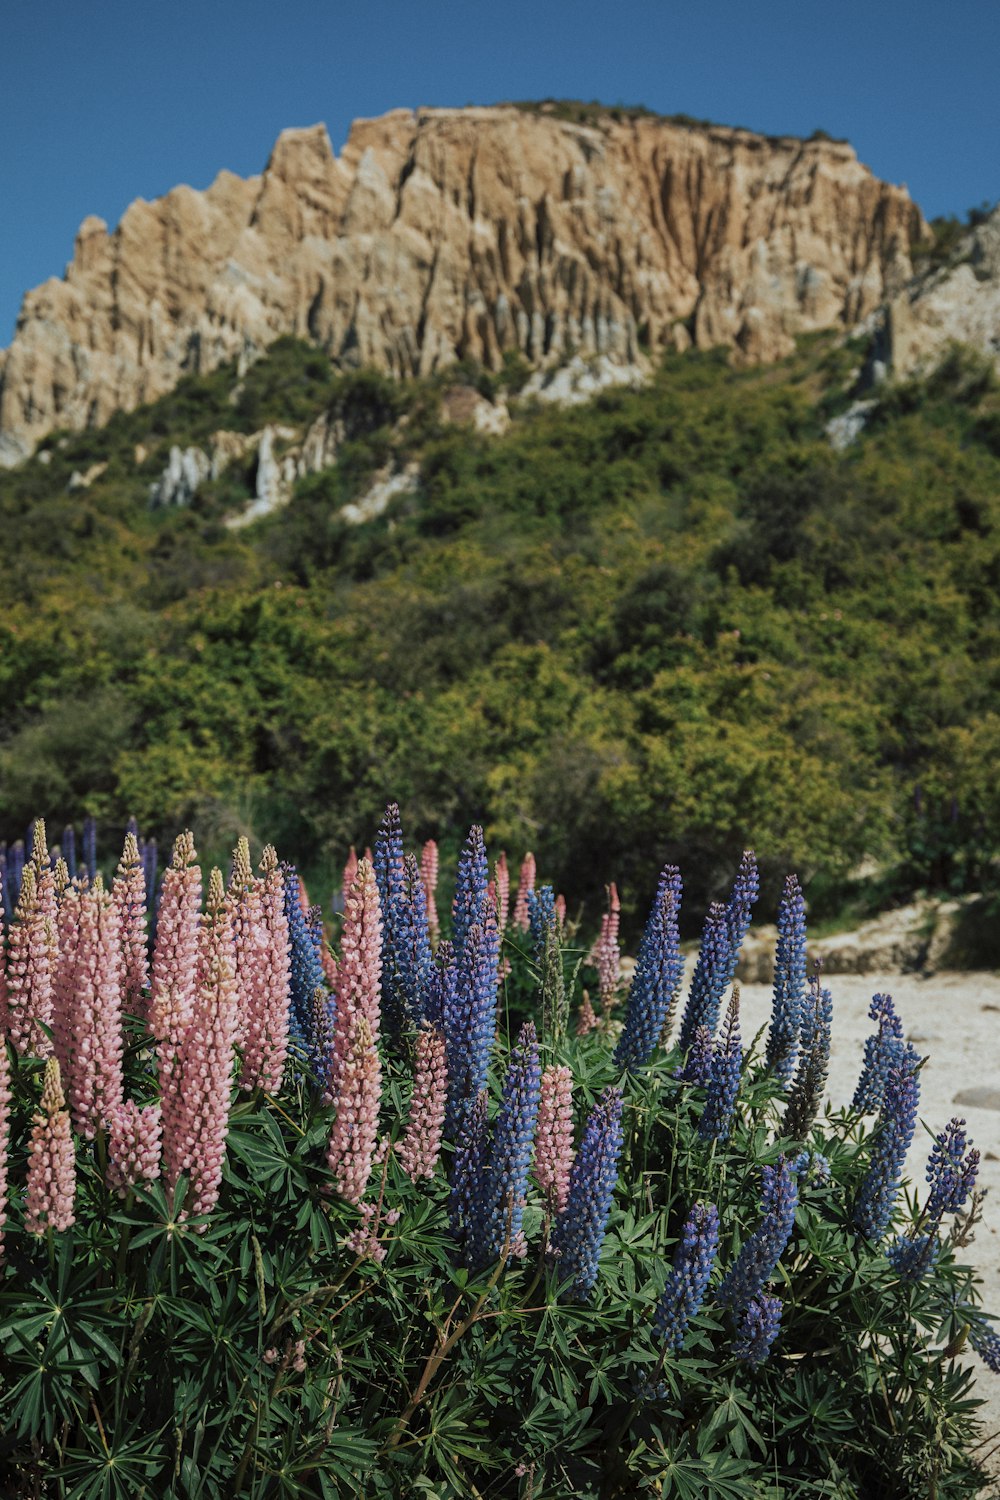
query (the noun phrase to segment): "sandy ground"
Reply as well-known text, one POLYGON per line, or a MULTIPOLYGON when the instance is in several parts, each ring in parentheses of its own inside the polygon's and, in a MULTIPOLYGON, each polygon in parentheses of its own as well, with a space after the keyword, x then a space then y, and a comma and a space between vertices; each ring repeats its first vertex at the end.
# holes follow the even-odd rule
MULTIPOLYGON (((834 1001, 833 1037, 828 1096, 835 1106, 849 1104, 858 1077, 864 1041, 874 1028, 866 1012, 875 993, 891 993, 910 1040, 928 1060, 921 1073, 920 1118, 935 1134, 954 1114, 966 1118, 970 1139, 983 1153, 979 1184, 989 1190, 974 1241, 965 1253, 982 1278, 985 1310, 1000 1315, 1000 1024, 1000 974, 972 973, 939 973, 927 978, 916 975, 827 975, 824 981, 834 1001), (956 1103, 956 1096, 975 1087, 992 1091, 995 1109, 956 1103)), ((741 1028, 745 1043, 770 1019, 770 988, 759 985, 742 986, 741 1028)), ((971 1352, 967 1357, 981 1370, 977 1393, 990 1403, 980 1413, 1000 1444, 1000 1375, 991 1374, 971 1352)), ((931 1139, 919 1128, 908 1163, 908 1175, 921 1182, 931 1139)), ((988 1465, 1000 1477, 1000 1449, 988 1465)))

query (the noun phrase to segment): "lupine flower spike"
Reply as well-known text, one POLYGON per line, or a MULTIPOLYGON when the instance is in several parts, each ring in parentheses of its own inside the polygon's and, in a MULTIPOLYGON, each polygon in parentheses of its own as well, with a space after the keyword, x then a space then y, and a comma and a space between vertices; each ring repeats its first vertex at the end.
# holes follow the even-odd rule
POLYGON ((745 851, 728 902, 724 905, 716 903, 710 908, 680 1033, 680 1045, 683 1052, 689 1052, 697 1026, 707 1026, 714 1037, 723 995, 734 977, 741 945, 750 922, 752 908, 758 894, 759 880, 755 858, 752 851, 745 851))
POLYGON ((651 1057, 659 1041, 668 1033, 683 974, 683 959, 680 953, 678 923, 681 895, 680 871, 668 865, 661 873, 656 894, 641 941, 628 997, 625 1021, 615 1054, 616 1065, 634 1070, 645 1065, 651 1057))
POLYGON ((882 1103, 868 1171, 862 1183, 854 1209, 853 1220, 856 1227, 869 1241, 878 1242, 883 1238, 891 1222, 906 1156, 915 1131, 919 1098, 919 1058, 911 1044, 902 1044, 886 1075, 882 1103))
POLYGON ((572 1103, 572 1079, 569 1067, 553 1065, 545 1069, 541 1076, 540 1097, 536 1138, 534 1176, 551 1215, 559 1214, 565 1209, 568 1195, 570 1175, 574 1158, 572 1103))
POLYGON ((593 1008, 588 991, 584 988, 580 1006, 578 1010, 575 1028, 575 1034, 579 1037, 585 1036, 598 1027, 599 1019, 593 1008))
POLYGON ((248 839, 241 836, 234 851, 227 900, 233 936, 237 1001, 237 1022, 236 1043, 242 1050, 245 1046, 251 1011, 259 985, 258 970, 263 957, 261 949, 261 883, 253 873, 248 839))
POLYGON ((418 1033, 415 1047, 413 1083, 406 1128, 396 1152, 401 1165, 412 1181, 433 1177, 440 1150, 447 1097, 447 1076, 444 1032, 425 1024, 418 1033))
POLYGON ((788 1101, 782 1128, 785 1135, 798 1140, 804 1139, 814 1121, 822 1103, 829 1066, 832 1026, 832 999, 830 991, 820 986, 818 968, 811 981, 809 993, 804 1003, 799 1040, 798 1062, 788 1101))
POLYGON ((373 1166, 381 1091, 381 1066, 377 1046, 380 1023, 381 927, 379 892, 372 864, 363 859, 346 904, 340 973, 341 987, 336 1017, 329 1091, 336 1110, 327 1149, 327 1165, 335 1177, 336 1191, 348 1202, 358 1204, 363 1196, 373 1166))
POLYGON ((773 1273, 792 1233, 798 1200, 797 1176, 793 1166, 782 1155, 774 1166, 764 1166, 762 1172, 761 1223, 744 1243, 735 1262, 723 1279, 718 1292, 719 1302, 732 1308, 737 1315, 745 1311, 762 1293, 767 1282, 773 1273))
POLYGON ((512 921, 512 926, 525 933, 529 927, 528 895, 534 890, 536 877, 536 863, 534 855, 529 852, 525 856, 520 867, 518 888, 512 921))
POLYGON ((118 916, 122 961, 122 993, 123 1009, 132 1015, 145 1016, 144 994, 149 982, 149 971, 146 928, 146 883, 135 835, 130 831, 126 836, 123 852, 112 887, 112 897, 118 916))
POLYGON ((285 909, 283 880, 274 848, 268 845, 264 850, 260 866, 262 876, 259 913, 259 954, 254 976, 255 984, 246 1004, 246 1023, 240 1082, 241 1088, 248 1092, 258 1088, 275 1095, 280 1088, 288 1046, 290 998, 290 951, 288 925, 285 909))
POLYGON ((201 874, 191 833, 185 832, 179 836, 174 845, 171 865, 164 874, 157 923, 157 930, 151 970, 151 994, 149 1010, 149 1029, 160 1045, 161 1081, 164 1067, 180 1045, 195 1003, 198 978, 198 940, 201 897, 201 874))
POLYGON ((449 1091, 445 1134, 455 1140, 461 1128, 465 1112, 485 1086, 496 1026, 499 939, 494 906, 484 892, 477 919, 469 929, 462 954, 456 957, 455 977, 445 984, 443 1024, 446 1037, 449 1091))
POLYGON ((754 1368, 767 1359, 779 1332, 782 1307, 779 1297, 762 1293, 738 1312, 736 1319, 736 1330, 731 1346, 733 1354, 754 1368))
POLYGON ((718 1042, 714 1047, 707 1085, 705 1104, 699 1124, 699 1136, 705 1140, 716 1139, 723 1141, 728 1139, 740 1082, 743 1057, 739 1025, 740 991, 735 985, 718 1042))
POLYGON ((885 994, 878 994, 873 997, 869 1009, 869 1017, 877 1023, 878 1030, 866 1040, 862 1070, 852 1102, 852 1108, 863 1113, 873 1113, 881 1108, 889 1068, 898 1057, 903 1045, 903 1025, 895 1011, 892 996, 885 994))
POLYGON ((426 904, 428 927, 432 941, 436 946, 440 931, 439 917, 436 904, 436 895, 439 867, 439 855, 437 843, 432 839, 424 843, 421 853, 420 873, 426 904))
POLYGON ((509 917, 510 877, 506 853, 502 850, 494 866, 497 898, 498 927, 502 939, 508 925, 509 917))
POLYGON ((487 1197, 488 1213, 483 1225, 482 1250, 484 1263, 492 1263, 505 1252, 518 1258, 527 1252, 522 1229, 523 1213, 540 1097, 540 1070, 537 1038, 534 1023, 529 1020, 522 1027, 512 1051, 505 1078, 502 1099, 495 1123, 489 1160, 487 1197))
POLYGON ((486 1090, 482 1090, 470 1103, 464 1114, 453 1161, 449 1199, 449 1221, 451 1233, 459 1248, 464 1264, 470 1265, 477 1254, 477 1236, 484 1221, 486 1212, 486 1166, 488 1109, 486 1090))
POLYGON ((122 970, 123 966, 119 910, 99 875, 87 889, 66 897, 78 907, 72 951, 60 957, 68 966, 59 983, 60 1016, 57 1032, 60 1053, 65 1071, 64 1083, 75 1130, 86 1139, 93 1139, 123 1098, 122 970))
MULTIPOLYGON (((461 959, 467 935, 474 923, 478 921, 482 905, 487 896, 489 882, 488 865, 482 828, 474 825, 460 854, 453 905, 452 940, 456 955, 461 959)), ((496 925, 496 912, 494 906, 494 928, 496 925)))
POLYGON ((940 1254, 939 1228, 945 1213, 959 1213, 975 1187, 981 1153, 974 1148, 968 1150, 964 1119, 953 1118, 935 1139, 926 1168, 926 1179, 930 1186, 928 1199, 914 1232, 900 1236, 886 1251, 887 1258, 903 1280, 919 1281, 933 1268, 940 1254))
POLYGON ((51 895, 53 908, 55 892, 54 877, 47 871, 40 882, 34 863, 24 866, 14 920, 10 927, 5 990, 5 1028, 18 1054, 45 1057, 52 1055, 52 1046, 43 1028, 53 1025, 53 950, 56 945, 54 918, 43 884, 51 895))
POLYGON ((618 1173, 618 1163, 623 1141, 621 1089, 608 1087, 601 1095, 588 1117, 580 1147, 572 1167, 566 1207, 556 1220, 551 1239, 551 1254, 556 1263, 560 1282, 569 1282, 566 1295, 581 1301, 586 1300, 597 1278, 599 1257, 618 1173))
POLYGON ((108 1162, 105 1179, 109 1189, 123 1200, 134 1187, 147 1187, 160 1176, 162 1126, 160 1105, 151 1104, 141 1108, 131 1099, 114 1106, 108 1115, 108 1162))
POLYGON ((592 961, 597 970, 598 978, 598 990, 602 1016, 606 1023, 617 1000, 620 974, 620 950, 619 946, 620 904, 616 885, 612 883, 607 889, 608 901, 608 911, 602 915, 601 931, 592 951, 592 961))
POLYGON ((714 1204, 697 1203, 687 1218, 675 1252, 672 1268, 654 1314, 654 1327, 666 1346, 676 1351, 681 1350, 691 1321, 701 1309, 717 1254, 719 1235, 719 1214, 714 1204))
POLYGON ((69 1115, 62 1090, 59 1065, 54 1057, 46 1063, 40 1109, 35 1115, 30 1141, 26 1188, 24 1225, 26 1232, 42 1237, 49 1228, 59 1233, 74 1224, 75 1173, 75 1156, 69 1115))
POLYGON ((798 880, 792 875, 786 880, 777 920, 778 935, 776 948, 772 1014, 766 1049, 766 1063, 780 1082, 787 1085, 794 1071, 806 984, 806 939, 805 906, 798 880))
POLYGON ((10 1107, 12 1096, 11 1085, 10 1062, 5 1035, 0 1030, 0 1260, 3 1255, 4 1233, 7 1217, 10 1130, 10 1107))

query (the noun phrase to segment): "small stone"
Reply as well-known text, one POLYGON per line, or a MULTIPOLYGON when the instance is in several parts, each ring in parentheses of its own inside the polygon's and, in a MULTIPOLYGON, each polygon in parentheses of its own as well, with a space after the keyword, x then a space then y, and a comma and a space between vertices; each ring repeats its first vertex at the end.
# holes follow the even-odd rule
POLYGON ((955 1105, 994 1110, 1000 1110, 1000 1090, 984 1086, 980 1086, 961 1091, 955 1095, 953 1101, 955 1105))

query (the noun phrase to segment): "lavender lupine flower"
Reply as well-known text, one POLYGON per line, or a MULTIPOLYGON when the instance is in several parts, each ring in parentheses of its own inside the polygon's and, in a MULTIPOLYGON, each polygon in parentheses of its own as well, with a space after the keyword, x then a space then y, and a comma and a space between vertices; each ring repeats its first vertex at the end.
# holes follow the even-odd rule
POLYGON ((83 858, 89 880, 93 882, 96 877, 97 869, 97 828, 96 821, 91 815, 84 819, 83 832, 83 858))
POLYGON ((454 1140, 459 1130, 465 1110, 485 1086, 496 1024, 499 941, 495 908, 485 891, 477 917, 468 930, 462 952, 457 961, 457 982, 445 990, 443 1020, 446 1039, 449 1083, 446 1134, 454 1140))
POLYGON ((761 1223, 742 1246, 736 1261, 724 1277, 718 1291, 718 1300, 738 1313, 759 1297, 776 1267, 792 1233, 798 1200, 798 1188, 796 1174, 791 1163, 781 1156, 774 1165, 762 1167, 761 1223))
POLYGON ((534 1173, 537 1184, 545 1198, 550 1213, 560 1213, 565 1209, 573 1160, 572 1076, 569 1067, 553 1065, 546 1068, 541 1076, 539 1109, 536 1136, 534 1173))
POLYGON ((806 984, 806 937, 805 906, 798 879, 792 874, 786 879, 777 921, 778 935, 776 949, 771 1023, 766 1046, 766 1064, 780 1082, 787 1085, 794 1071, 806 984))
POLYGON ((761 1294, 753 1299, 746 1307, 740 1310, 735 1319, 736 1331, 731 1344, 732 1354, 754 1367, 766 1361, 780 1329, 782 1306, 780 1299, 773 1295, 761 1294))
POLYGON ((467 936, 473 924, 478 921, 483 901, 487 896, 489 881, 488 864, 482 828, 475 824, 471 829, 459 859, 453 908, 452 941, 456 955, 461 959, 467 936))
POLYGON ((414 1052, 413 1083, 405 1132, 397 1148, 397 1155, 403 1169, 412 1181, 433 1177, 440 1150, 447 1097, 447 1076, 445 1039, 442 1031, 426 1024, 418 1032, 414 1052))
POLYGON ((25 1198, 25 1232, 41 1237, 49 1228, 59 1233, 75 1223, 74 1204, 76 1181, 75 1153, 69 1115, 62 1090, 59 1065, 53 1056, 46 1062, 40 1108, 35 1115, 30 1141, 25 1198))
POLYGON ((723 995, 734 977, 740 949, 751 919, 752 908, 759 890, 759 879, 753 851, 745 851, 727 904, 713 903, 707 916, 701 946, 683 1019, 679 1041, 683 1052, 689 1052, 697 1026, 704 1025, 715 1035, 723 995))
POLYGON ((852 1108, 863 1113, 873 1113, 881 1108, 888 1070, 898 1057, 903 1041, 903 1023, 896 1014, 891 996, 879 994, 873 997, 869 1009, 869 1017, 878 1023, 878 1030, 866 1040, 862 1070, 852 1102, 852 1108))
POLYGON ((616 1065, 634 1070, 648 1063, 660 1039, 668 1033, 681 982, 684 960, 680 953, 678 922, 682 888, 680 874, 676 867, 666 866, 660 874, 657 890, 640 944, 628 997, 625 1020, 614 1058, 616 1065))
POLYGON ((581 1302, 587 1298, 597 1278, 599 1257, 618 1174, 618 1163, 623 1141, 621 1088, 607 1087, 596 1103, 587 1120, 579 1150, 573 1164, 566 1208, 555 1222, 551 1239, 551 1253, 557 1263, 560 1282, 570 1282, 565 1294, 581 1302))
POLYGON ((717 1253, 719 1236, 719 1215, 715 1205, 697 1202, 686 1220, 674 1256, 672 1269, 655 1311, 654 1327, 666 1345, 676 1351, 682 1347, 690 1322, 702 1306, 717 1253))
POLYGON ((309 1072, 322 1088, 328 1086, 327 1069, 328 1054, 325 1049, 327 1026, 321 1026, 322 1036, 317 1033, 318 1014, 314 999, 317 988, 326 992, 325 977, 316 929, 310 926, 302 906, 299 877, 293 865, 282 864, 285 914, 288 927, 290 958, 290 1003, 289 1016, 290 1050, 306 1062, 309 1072))
POLYGON ((853 1214, 853 1222, 860 1232, 872 1242, 880 1242, 890 1224, 901 1179, 905 1158, 915 1130, 919 1097, 919 1057, 910 1043, 899 1047, 895 1061, 890 1066, 885 1080, 883 1100, 871 1153, 869 1169, 859 1191, 853 1214))
POLYGON ((783 1125, 783 1133, 792 1139, 803 1140, 821 1107, 829 1067, 832 1027, 832 996, 828 990, 820 987, 818 971, 810 983, 809 993, 804 1003, 800 1033, 798 1063, 788 1099, 783 1125))
POLYGON ((713 1052, 704 1108, 699 1123, 699 1135, 703 1140, 716 1139, 723 1141, 728 1140, 734 1108, 739 1089, 743 1057, 739 1024, 740 989, 735 985, 719 1038, 713 1052))
POLYGON ((486 1173, 488 1104, 486 1092, 482 1089, 465 1112, 454 1155, 449 1198, 449 1216, 450 1230, 460 1249, 464 1265, 472 1267, 483 1263, 481 1235, 487 1212, 486 1173))
POLYGON ((730 942, 726 907, 720 903, 713 903, 710 907, 704 925, 699 953, 682 1019, 678 1041, 683 1055, 690 1053, 696 1031, 705 1026, 714 1038, 722 998, 730 979, 730 942))
POLYGON ((509 1060, 500 1107, 494 1125, 488 1171, 488 1217, 484 1226, 483 1245, 487 1264, 495 1261, 506 1249, 509 1255, 523 1256, 526 1249, 522 1230, 523 1212, 540 1098, 540 1070, 537 1038, 533 1022, 529 1020, 522 1026, 509 1060))

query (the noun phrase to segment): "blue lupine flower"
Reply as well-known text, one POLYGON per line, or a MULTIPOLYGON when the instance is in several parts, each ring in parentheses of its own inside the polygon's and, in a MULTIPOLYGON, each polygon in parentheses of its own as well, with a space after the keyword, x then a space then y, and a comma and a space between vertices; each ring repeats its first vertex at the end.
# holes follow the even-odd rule
POLYGON ((529 928, 532 941, 535 963, 541 963, 551 934, 555 928, 558 942, 558 922, 555 906, 555 894, 552 885, 544 885, 526 893, 529 918, 529 928))
POLYGON ((1000 1334, 982 1319, 978 1317, 970 1326, 969 1341, 973 1349, 981 1357, 992 1372, 1000 1374, 1000 1334))
POLYGON ((669 1027, 680 986, 684 962, 679 946, 678 918, 681 896, 681 877, 676 867, 666 866, 660 875, 657 890, 641 941, 628 997, 626 1016, 614 1057, 616 1065, 634 1070, 648 1062, 661 1038, 669 1027))
POLYGON ((773 1295, 761 1294, 753 1299, 735 1318, 736 1330, 731 1346, 733 1354, 753 1366, 757 1366, 766 1360, 780 1329, 782 1306, 780 1299, 773 1295))
POLYGON ((439 943, 434 959, 434 964, 429 982, 425 1007, 425 1021, 444 1031, 444 1017, 446 1006, 446 995, 450 996, 447 1004, 454 1008, 457 982, 457 967, 453 946, 449 940, 443 940, 439 943))
POLYGON ((759 877, 754 852, 749 850, 744 852, 726 909, 727 930, 730 944, 732 966, 728 982, 732 981, 741 946, 751 921, 752 909, 759 892, 759 877))
POLYGON ((919 1098, 918 1056, 911 1044, 905 1044, 898 1051, 896 1060, 890 1066, 885 1080, 883 1100, 867 1173, 859 1192, 853 1215, 853 1223, 867 1239, 876 1243, 882 1239, 891 1221, 906 1155, 915 1131, 919 1098))
POLYGON ((862 1070, 852 1102, 852 1108, 863 1113, 873 1113, 881 1108, 888 1071, 898 1056, 903 1042, 903 1025, 895 1011, 891 995, 878 994, 873 997, 869 1009, 869 1017, 878 1023, 878 1031, 866 1040, 862 1070))
POLYGON ((822 1102, 829 1068, 832 1028, 832 997, 829 990, 820 987, 818 971, 811 979, 809 993, 803 1006, 797 1067, 790 1091, 782 1128, 785 1135, 800 1140, 804 1138, 816 1117, 822 1102))
POLYGON ((682 1067, 678 1070, 677 1077, 689 1083, 707 1087, 711 1074, 715 1045, 712 1034, 707 1026, 699 1026, 695 1032, 690 1051, 682 1067))
POLYGON ((580 1147, 572 1166, 566 1208, 556 1219, 551 1238, 551 1251, 557 1263, 560 1282, 571 1282, 565 1294, 581 1301, 586 1299, 596 1281, 599 1257, 618 1174, 618 1163, 623 1141, 621 1089, 609 1087, 604 1090, 588 1116, 580 1147))
POLYGON ((377 833, 372 862, 379 893, 380 909, 383 915, 383 931, 385 923, 385 914, 391 907, 395 898, 402 892, 404 883, 404 855, 400 811, 396 802, 387 805, 377 833))
POLYGON ((674 1255, 673 1266, 655 1310, 653 1326, 666 1344, 677 1351, 682 1347, 690 1321, 701 1309, 717 1253, 719 1236, 719 1214, 715 1205, 698 1203, 693 1208, 686 1221, 674 1255))
POLYGON ((739 990, 735 986, 719 1038, 712 1055, 705 1102, 699 1125, 699 1135, 703 1140, 716 1139, 723 1141, 728 1140, 734 1108, 739 1089, 743 1057, 739 1024, 739 990))
POLYGON ((444 994, 443 1028, 445 1033, 449 1087, 445 1131, 453 1140, 459 1131, 465 1111, 486 1083, 490 1056, 495 1036, 498 981, 499 937, 495 906, 485 892, 476 920, 469 928, 461 955, 456 957, 457 979, 452 989, 444 994))
POLYGON ((720 903, 713 903, 706 917, 699 953, 682 1019, 679 1037, 679 1046, 684 1054, 690 1053, 696 1031, 704 1025, 714 1038, 722 998, 731 977, 731 952, 726 907, 720 903))
POLYGON ((91 815, 84 819, 83 832, 83 858, 89 879, 92 884, 96 878, 97 870, 97 828, 96 821, 91 815))
MULTIPOLYGON (((73 825, 66 825, 63 830, 60 845, 62 857, 65 861, 70 878, 75 879, 77 874, 76 841, 75 829, 73 825)), ((147 904, 150 899, 147 895, 147 904)))
POLYGON ((776 1267, 792 1233, 798 1198, 797 1178, 791 1163, 781 1156, 775 1165, 762 1167, 761 1223, 742 1246, 736 1261, 724 1277, 718 1292, 718 1300, 740 1312, 759 1296, 776 1267))
POLYGON ((793 1159, 791 1164, 793 1169, 798 1177, 816 1184, 823 1184, 829 1181, 831 1176, 831 1166, 828 1158, 820 1152, 803 1150, 793 1159))
POLYGON ((806 984, 806 937, 805 906, 799 882, 794 875, 787 877, 777 919, 778 935, 776 949, 771 1023, 766 1048, 766 1063, 778 1080, 785 1084, 789 1082, 794 1071, 806 984))
POLYGON ((461 959, 468 933, 477 918, 488 892, 489 880, 488 864, 482 828, 476 825, 471 828, 466 842, 460 854, 453 905, 452 940, 456 954, 461 959))
POLYGON ((936 1228, 922 1233, 899 1236, 886 1251, 887 1259, 901 1279, 912 1282, 919 1282, 933 1269, 940 1255, 941 1248, 936 1228))
POLYGON ((971 1149, 966 1155, 967 1139, 964 1119, 953 1118, 937 1136, 931 1151, 926 1170, 926 1180, 931 1187, 925 1212, 932 1221, 939 1222, 945 1213, 957 1213, 963 1208, 977 1178, 980 1156, 979 1150, 971 1149))
POLYGON ((507 1245, 509 1254, 522 1255, 525 1249, 522 1230, 523 1213, 539 1104, 541 1073, 537 1038, 533 1022, 529 1021, 522 1027, 510 1057, 500 1106, 494 1125, 488 1172, 488 1214, 484 1229, 485 1264, 495 1261, 507 1245))
MULTIPOLYGON (((298 873, 293 865, 283 863, 284 905, 289 931, 290 963, 290 990, 289 1029, 292 1052, 306 1062, 314 1079, 324 1086, 329 1054, 324 1048, 325 1026, 318 1025, 318 1013, 314 998, 317 989, 327 993, 319 943, 315 927, 309 924, 300 902, 298 873)), ((331 995, 330 1003, 335 1015, 335 1006, 331 995)))
POLYGON ((482 1247, 482 1232, 487 1212, 486 1181, 486 1167, 488 1106, 486 1093, 483 1089, 471 1103, 466 1112, 453 1160, 449 1201, 449 1222, 452 1235, 460 1248, 463 1263, 471 1268, 486 1263, 482 1247))
POLYGON ((427 920, 426 895, 415 858, 404 856, 399 810, 397 804, 389 804, 377 836, 373 864, 378 884, 383 927, 382 1020, 387 1039, 397 1044, 405 1030, 415 1030, 424 1019, 433 966, 433 957, 427 920))

